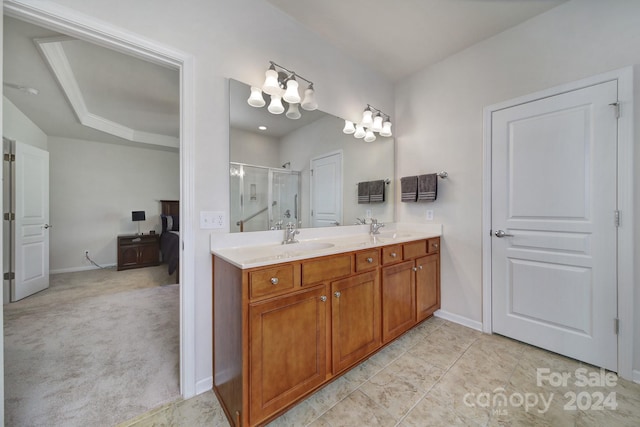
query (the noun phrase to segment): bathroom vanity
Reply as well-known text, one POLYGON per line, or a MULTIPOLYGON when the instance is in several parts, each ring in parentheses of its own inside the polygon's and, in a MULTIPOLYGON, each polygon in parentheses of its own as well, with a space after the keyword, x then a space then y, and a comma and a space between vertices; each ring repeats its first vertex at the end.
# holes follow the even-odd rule
POLYGON ((251 426, 265 424, 325 384, 336 378, 433 314, 440 306, 440 226, 397 226, 372 237, 365 226, 341 227, 323 231, 302 229, 299 243, 281 246, 282 232, 254 232, 260 244, 252 243, 246 234, 229 236, 212 235, 214 346, 214 389, 231 424, 235 426, 251 426))

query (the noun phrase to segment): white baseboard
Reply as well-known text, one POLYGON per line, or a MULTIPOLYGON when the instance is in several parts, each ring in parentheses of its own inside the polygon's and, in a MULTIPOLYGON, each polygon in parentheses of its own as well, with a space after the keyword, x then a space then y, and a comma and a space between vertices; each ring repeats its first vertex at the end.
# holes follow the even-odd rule
POLYGON ((640 370, 633 370, 633 376, 632 378, 633 382, 640 384, 640 370))
MULTIPOLYGON (((92 265, 90 266, 74 267, 68 268, 64 268, 60 269, 50 270, 50 274, 55 274, 64 273, 94 270, 99 268, 92 265)), ((107 264, 101 266, 104 268, 111 268, 116 266, 115 262, 114 264, 107 264)))
POLYGON ((213 378, 212 376, 201 380, 196 383, 195 391, 197 395, 201 394, 210 390, 213 388, 213 378))
POLYGON ((477 330, 482 332, 482 323, 462 316, 445 311, 441 309, 435 312, 433 316, 446 320, 477 330))

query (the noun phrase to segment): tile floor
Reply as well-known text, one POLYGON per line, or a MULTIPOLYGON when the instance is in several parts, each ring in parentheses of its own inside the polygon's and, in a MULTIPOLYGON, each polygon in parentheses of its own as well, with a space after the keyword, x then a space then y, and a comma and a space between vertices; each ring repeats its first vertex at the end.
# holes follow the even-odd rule
MULTIPOLYGON (((489 335, 437 318, 431 318, 344 375, 317 392, 268 425, 272 427, 289 426, 329 427, 348 426, 554 426, 640 426, 640 385, 618 378, 612 373, 605 373, 591 366, 502 337, 489 335), (566 381, 558 380, 564 374, 566 381)), ((131 420, 120 426, 225 426, 229 425, 212 391, 187 400, 175 402, 131 420)))

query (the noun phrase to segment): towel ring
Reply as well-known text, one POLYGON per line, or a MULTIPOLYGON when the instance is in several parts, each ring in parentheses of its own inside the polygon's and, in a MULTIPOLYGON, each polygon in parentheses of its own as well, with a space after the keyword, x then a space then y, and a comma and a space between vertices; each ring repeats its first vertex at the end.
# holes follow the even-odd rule
POLYGON ((443 171, 437 174, 440 178, 444 179, 448 177, 448 173, 445 171, 443 171))

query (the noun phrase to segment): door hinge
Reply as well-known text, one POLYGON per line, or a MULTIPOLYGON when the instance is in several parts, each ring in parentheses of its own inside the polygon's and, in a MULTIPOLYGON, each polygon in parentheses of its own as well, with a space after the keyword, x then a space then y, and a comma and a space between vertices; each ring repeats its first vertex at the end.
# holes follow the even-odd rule
POLYGON ((613 102, 615 103, 610 103, 609 105, 614 107, 615 115, 615 116, 617 119, 620 118, 620 113, 621 115, 620 108, 620 103, 618 102, 613 102))
POLYGON ((15 154, 5 153, 3 159, 8 162, 14 162, 15 160, 15 154))
POLYGON ((15 278, 15 273, 13 272, 5 272, 3 276, 4 280, 14 280, 15 278))
POLYGON ((4 220, 8 221, 12 221, 15 220, 15 213, 11 213, 7 212, 8 213, 4 213, 4 220))
POLYGON ((620 322, 619 318, 614 318, 614 332, 617 336, 619 334, 620 322))
POLYGON ((615 210, 614 213, 614 222, 616 227, 620 227, 620 215, 621 215, 619 210, 615 210))

